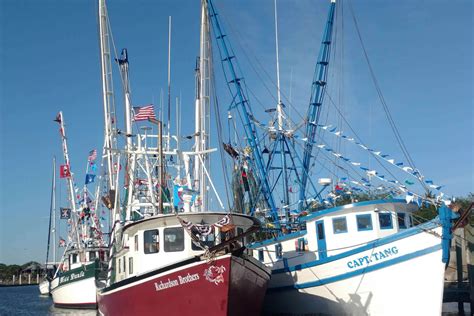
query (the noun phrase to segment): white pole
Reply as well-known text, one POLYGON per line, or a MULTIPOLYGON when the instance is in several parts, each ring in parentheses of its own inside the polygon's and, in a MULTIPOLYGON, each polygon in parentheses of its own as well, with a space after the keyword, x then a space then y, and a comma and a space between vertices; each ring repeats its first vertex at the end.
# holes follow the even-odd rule
POLYGON ((171 59, 171 23, 172 19, 170 15, 169 17, 169 32, 168 53, 168 107, 167 128, 167 151, 171 150, 170 149, 170 131, 171 111, 171 95, 170 97, 171 85, 170 67, 171 59))
POLYGON ((275 36, 276 52, 276 56, 277 78, 277 90, 278 102, 277 106, 278 122, 278 129, 281 130, 283 129, 283 112, 280 91, 280 75, 279 64, 278 31, 278 22, 277 9, 277 5, 276 0, 274 0, 275 22, 275 36))
POLYGON ((103 97, 104 125, 106 136, 106 140, 105 147, 110 149, 107 152, 108 181, 111 189, 114 189, 113 160, 111 149, 113 145, 113 141, 110 112, 110 103, 113 99, 113 92, 109 88, 112 84, 109 80, 109 72, 111 80, 111 69, 109 68, 110 60, 110 49, 108 39, 109 41, 105 0, 98 0, 99 8, 98 7, 99 14, 99 23, 100 41, 101 63, 102 94, 103 97))
MULTIPOLYGON (((52 211, 53 223, 52 232, 49 233, 53 233, 53 259, 56 264, 56 245, 57 247, 56 240, 56 158, 54 155, 53 160, 53 192, 52 207, 52 211)), ((47 264, 49 263, 46 263, 46 270, 47 268, 47 264)))

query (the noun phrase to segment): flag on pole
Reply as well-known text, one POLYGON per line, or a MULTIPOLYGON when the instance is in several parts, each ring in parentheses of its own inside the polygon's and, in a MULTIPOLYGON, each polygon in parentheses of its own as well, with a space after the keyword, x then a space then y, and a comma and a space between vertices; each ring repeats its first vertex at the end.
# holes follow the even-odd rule
POLYGON ((96 160, 97 156, 97 151, 98 150, 94 149, 89 152, 88 161, 91 162, 96 160))
POLYGON ((71 209, 69 208, 65 208, 61 207, 60 210, 60 219, 70 219, 71 215, 71 209))
POLYGON ((149 119, 156 119, 153 105, 146 105, 148 106, 138 107, 133 107, 134 115, 133 120, 136 121, 141 121, 149 119))
POLYGON ((67 178, 71 176, 69 165, 65 164, 66 165, 60 165, 60 178, 67 178))
POLYGON ((61 113, 58 113, 55 118, 54 121, 59 123, 60 125, 61 121, 61 113))
POLYGON ((66 247, 66 241, 62 238, 60 238, 59 241, 59 247, 66 247))
POLYGON ((86 185, 90 183, 94 182, 96 175, 92 174, 86 174, 85 183, 86 185))

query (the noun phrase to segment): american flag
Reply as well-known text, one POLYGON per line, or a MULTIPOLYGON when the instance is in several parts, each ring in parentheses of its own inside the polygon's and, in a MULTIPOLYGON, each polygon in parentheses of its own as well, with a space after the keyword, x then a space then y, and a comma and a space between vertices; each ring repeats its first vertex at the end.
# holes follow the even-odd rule
POLYGON ((97 150, 95 149, 91 150, 89 153, 88 160, 89 162, 94 161, 96 160, 97 156, 97 150))
POLYGON ((148 106, 139 107, 135 107, 133 108, 134 112, 134 121, 141 121, 146 120, 150 118, 152 119, 156 119, 153 105, 146 105, 148 106))

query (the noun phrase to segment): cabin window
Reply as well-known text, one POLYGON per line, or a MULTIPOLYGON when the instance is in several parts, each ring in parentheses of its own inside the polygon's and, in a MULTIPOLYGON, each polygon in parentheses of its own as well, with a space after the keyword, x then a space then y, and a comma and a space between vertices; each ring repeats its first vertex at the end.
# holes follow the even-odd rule
POLYGON ((275 249, 276 257, 277 259, 281 259, 283 258, 282 251, 282 245, 279 243, 275 245, 275 249))
POLYGON ((333 228, 334 234, 345 233, 348 231, 347 226, 347 221, 345 215, 344 217, 340 217, 334 218, 332 220, 333 224, 333 228))
POLYGON ((159 252, 159 232, 158 228, 153 230, 148 230, 144 232, 144 253, 146 254, 150 254, 159 252))
POLYGON ((124 257, 122 263, 123 261, 123 272, 126 273, 126 257, 124 257))
MULTIPOLYGON (((244 229, 239 227, 237 229, 237 234, 238 236, 244 234, 244 229)), ((246 244, 245 239, 245 237, 244 237, 240 239, 244 244, 246 244)))
POLYGON ((296 251, 302 252, 307 250, 307 240, 304 239, 306 238, 299 238, 295 241, 295 245, 296 251))
MULTIPOLYGON (((200 242, 199 245, 204 246, 211 247, 215 245, 215 238, 214 231, 214 227, 211 227, 212 231, 206 236, 202 236, 199 238, 200 242)), ((202 248, 197 245, 191 239, 191 244, 192 250, 202 250, 202 248)), ((193 229, 192 231, 196 236, 196 233, 193 229)))
POLYGON ((175 252, 184 250, 184 229, 181 227, 177 227, 175 228, 165 228, 164 231, 164 248, 165 252, 175 252))
POLYGON ((118 272, 121 273, 121 260, 119 257, 118 262, 118 272))
POLYGON ((393 228, 392 217, 390 213, 379 213, 379 218, 380 228, 383 229, 391 229, 393 228))
POLYGON ((363 231, 372 230, 373 228, 372 223, 372 219, 370 214, 365 214, 361 215, 356 215, 357 225, 358 231, 363 231))
POLYGON ((262 262, 264 261, 264 257, 263 250, 258 250, 258 257, 259 261, 263 261, 262 262))
POLYGON ((72 254, 72 263, 76 263, 77 261, 77 256, 78 258, 77 254, 72 254))
POLYGON ((397 214, 399 229, 406 229, 407 227, 405 221, 405 213, 397 213, 397 214))
POLYGON ((133 274, 133 257, 129 257, 129 274, 133 274))
POLYGON ((139 249, 138 242, 138 234, 134 236, 134 241, 135 251, 138 251, 139 250, 138 247, 139 249))
POLYGON ((91 261, 95 260, 96 256, 96 255, 95 251, 91 251, 90 253, 89 251, 89 261, 91 261))

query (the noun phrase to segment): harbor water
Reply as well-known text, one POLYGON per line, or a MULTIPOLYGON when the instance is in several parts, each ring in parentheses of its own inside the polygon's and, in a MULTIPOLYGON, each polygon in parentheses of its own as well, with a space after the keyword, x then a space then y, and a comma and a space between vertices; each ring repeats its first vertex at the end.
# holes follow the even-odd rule
MULTIPOLYGON (((98 315, 96 310, 62 309, 53 307, 52 298, 48 296, 40 296, 37 284, 29 286, 0 287, 0 316, 13 315, 79 315, 93 316, 98 315)), ((453 315, 457 315, 457 303, 445 303, 443 306, 443 316, 453 315)), ((469 304, 464 304, 466 315, 469 315, 469 304)))
POLYGON ((98 315, 96 310, 77 310, 54 308, 51 296, 41 296, 37 285, 33 285, 29 286, 0 287, 0 316, 13 315, 82 315, 93 316, 98 315))

